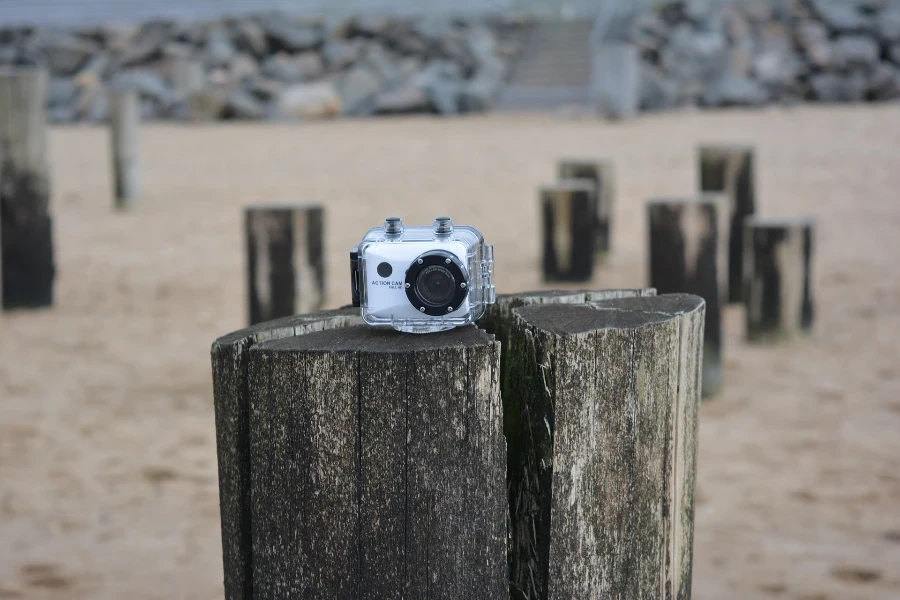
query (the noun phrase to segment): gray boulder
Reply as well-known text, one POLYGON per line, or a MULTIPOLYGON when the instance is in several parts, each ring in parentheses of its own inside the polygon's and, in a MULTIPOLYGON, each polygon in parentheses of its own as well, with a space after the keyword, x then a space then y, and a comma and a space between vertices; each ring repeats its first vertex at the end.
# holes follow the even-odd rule
POLYGON ((316 119, 334 117, 341 113, 341 97, 334 85, 328 81, 315 83, 299 84, 285 89, 278 99, 277 111, 280 118, 308 119, 316 119))
POLYGON ((758 106, 764 104, 770 100, 770 94, 763 85, 757 81, 748 77, 728 74, 709 86, 702 98, 704 106, 758 106))
POLYGON ((895 65, 900 65, 900 43, 895 43, 889 47, 888 51, 888 55, 895 65))
POLYGON ((210 31, 206 41, 204 52, 207 65, 212 68, 228 66, 235 56, 237 51, 227 31, 222 27, 216 27, 210 31))
POLYGON ((885 42, 896 42, 900 41, 900 2, 893 2, 882 9, 877 18, 876 30, 881 40, 885 42))
POLYGON ((661 64, 666 75, 675 81, 683 92, 687 95, 701 93, 708 83, 719 79, 724 73, 728 64, 727 41, 723 32, 698 32, 686 25, 680 25, 675 29, 668 44, 661 53, 661 64))
POLYGON ((766 85, 778 88, 785 88, 793 85, 803 70, 802 60, 789 48, 781 48, 771 47, 762 51, 753 58, 753 72, 757 80, 766 85))
POLYGON ((270 15, 260 21, 271 47, 289 52, 300 52, 317 48, 324 42, 324 32, 320 26, 311 24, 296 24, 283 15, 270 15))
POLYGON ((813 67, 820 69, 828 69, 835 63, 835 54, 833 46, 829 39, 828 29, 819 21, 803 20, 794 30, 795 41, 797 45, 805 54, 806 58, 813 67))
POLYGON ((266 56, 269 52, 269 45, 264 28, 256 21, 252 19, 243 18, 236 20, 233 24, 233 38, 234 42, 239 49, 249 53, 258 59, 266 56))
POLYGON ((263 119, 267 116, 266 105, 246 90, 239 90, 229 97, 223 111, 223 118, 246 119, 256 120, 263 119))
POLYGON ((873 66, 878 62, 880 55, 880 49, 878 44, 870 37, 863 35, 842 35, 835 42, 833 51, 836 63, 842 67, 869 67, 873 66))
POLYGON ((430 111, 432 106, 429 96, 420 85, 411 80, 392 90, 379 94, 375 100, 373 110, 374 114, 398 114, 430 111))
POLYGON ((120 67, 127 67, 143 65, 156 59, 161 55, 163 47, 169 42, 169 36, 166 28, 163 24, 152 23, 145 26, 133 37, 127 39, 123 38, 124 48, 117 57, 116 63, 120 67))
POLYGON ((810 0, 815 12, 831 31, 840 33, 863 32, 871 28, 871 22, 862 12, 860 3, 855 0, 810 0))
POLYGON ((90 57, 99 52, 102 48, 95 41, 75 36, 67 33, 46 31, 39 34, 39 40, 37 44, 40 49, 39 51, 52 74, 64 76, 72 75, 88 61, 90 57))
POLYGON ((830 73, 817 74, 809 78, 809 85, 815 99, 821 102, 860 102, 865 99, 868 86, 867 78, 861 73, 857 71, 848 74, 830 73))
POLYGON ((349 40, 331 40, 325 43, 322 49, 322 57, 327 68, 331 71, 337 71, 345 69, 359 60, 363 53, 365 46, 362 39, 357 38, 349 40))
POLYGON ((869 76, 868 93, 872 99, 880 101, 894 100, 900 98, 900 70, 896 66, 886 62, 881 62, 873 69, 869 76))
POLYGON ((66 77, 54 77, 49 80, 47 87, 46 98, 47 105, 51 107, 58 107, 72 104, 78 93, 78 88, 74 79, 66 77))
POLYGON ((337 88, 341 98, 342 109, 345 114, 358 115, 371 114, 374 108, 374 100, 383 88, 383 80, 378 73, 369 68, 357 66, 344 73, 338 81, 337 88))
POLYGON ((281 53, 268 57, 261 66, 261 72, 267 77, 287 83, 294 83, 316 79, 323 74, 324 68, 321 56, 316 52, 311 51, 295 55, 281 53))
POLYGON ((461 67, 456 63, 446 60, 439 60, 431 63, 416 76, 416 81, 428 97, 434 110, 441 115, 455 114, 460 111, 464 84, 462 80, 463 73, 461 67))
POLYGON ((148 69, 133 69, 120 72, 112 80, 111 87, 118 89, 133 89, 138 91, 142 98, 151 100, 161 105, 167 104, 172 99, 172 91, 161 76, 157 73, 148 69))
POLYGON ((653 65, 642 61, 641 68, 640 99, 639 108, 643 111, 661 111, 676 108, 678 104, 678 90, 676 85, 664 77, 660 71, 653 65))

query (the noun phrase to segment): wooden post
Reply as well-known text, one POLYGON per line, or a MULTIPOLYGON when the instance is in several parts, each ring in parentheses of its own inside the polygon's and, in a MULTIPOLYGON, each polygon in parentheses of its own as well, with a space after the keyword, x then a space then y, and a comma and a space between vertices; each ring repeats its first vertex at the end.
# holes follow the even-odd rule
POLYGON ((716 146, 703 146, 698 151, 698 157, 701 192, 725 192, 730 198, 730 217, 728 272, 728 303, 740 303, 743 299, 742 255, 743 247, 744 220, 755 213, 755 193, 754 150, 750 147, 716 146))
POLYGON ((543 276, 546 281, 587 281, 592 279, 595 255, 594 249, 596 185, 589 181, 583 180, 566 180, 541 188, 540 192, 543 214, 544 244, 543 263, 543 276))
POLYGON ((552 598, 562 600, 593 598, 690 598, 699 393, 704 302, 696 296, 672 295, 607 300, 580 306, 556 304, 526 306, 512 310, 504 328, 508 339, 499 336, 504 352, 502 371, 505 433, 507 438, 511 549, 509 557, 512 598, 552 598))
POLYGON ((502 435, 499 390, 499 345, 491 336, 471 326, 440 334, 416 336, 365 327, 336 328, 359 322, 359 312, 350 310, 280 320, 222 338, 213 345, 213 358, 227 598, 505 598, 507 594, 506 559, 505 448, 502 435))
POLYGON ((137 90, 115 90, 110 96, 110 119, 113 161, 115 201, 116 208, 121 209, 130 208, 138 197, 140 184, 139 165, 139 144, 138 135, 141 116, 140 100, 137 90))
POLYGON ((597 161, 574 159, 561 160, 558 166, 558 175, 561 180, 574 179, 587 179, 593 181, 597 188, 595 223, 595 236, 594 245, 598 260, 603 261, 611 250, 611 220, 615 198, 614 169, 611 161, 597 161))
POLYGON ((754 341, 789 339, 809 332, 813 327, 814 307, 812 292, 812 264, 814 219, 810 217, 785 218, 773 217, 753 217, 746 220, 744 260, 747 339, 754 341))
POLYGON ((702 387, 702 396, 707 397, 717 394, 721 390, 722 368, 722 319, 720 307, 720 280, 718 276, 718 214, 719 206, 716 199, 692 199, 655 200, 648 203, 649 239, 649 264, 650 284, 661 293, 686 293, 699 295, 706 301, 702 387))
POLYGON ((52 233, 52 219, 49 213, 50 191, 46 146, 45 100, 47 85, 47 73, 40 67, 2 67, 0 71, 0 266, 3 309, 49 307, 53 302, 53 285, 55 273, 52 233))
POLYGON ((321 308, 325 298, 324 242, 324 208, 320 206, 256 206, 245 209, 245 231, 247 243, 248 268, 249 320, 251 324, 296 314, 312 312, 321 308))

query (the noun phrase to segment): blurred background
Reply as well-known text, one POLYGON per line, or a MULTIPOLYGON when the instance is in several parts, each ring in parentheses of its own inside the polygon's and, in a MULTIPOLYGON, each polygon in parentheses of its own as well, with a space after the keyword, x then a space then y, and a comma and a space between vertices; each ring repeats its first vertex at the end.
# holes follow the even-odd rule
MULTIPOLYGON (((47 124, 35 168, 47 175, 49 205, 55 273, 51 306, 0 311, 0 598, 222 598, 222 564, 209 346, 217 337, 247 326, 248 265, 243 209, 280 203, 323 206, 324 309, 349 304, 347 252, 389 214, 420 225, 443 213, 480 229, 495 248, 495 283, 500 294, 532 289, 646 287, 649 283, 646 200, 698 194, 697 148, 704 144, 744 145, 754 149, 756 212, 774 216, 810 215, 816 220, 812 283, 817 315, 810 335, 781 344, 748 344, 743 306, 734 303, 723 310, 723 391, 702 405, 694 571, 694 599, 886 600, 900 598, 900 86, 900 4, 894 0, 790 0, 723 2, 475 0, 179 0, 0 0, 0 79, 38 64, 46 76, 40 111, 47 124), (615 173, 610 250, 587 282, 551 283, 542 277, 543 230, 538 188, 557 178, 557 162, 565 157, 609 161, 615 173), (128 163, 139 165, 139 182, 125 204, 116 204, 110 99, 117 90, 135 93, 140 117, 128 163)), ((7 134, 24 122, 10 108, 0 119, 7 134)), ((4 225, 17 200, 3 181, 4 225)))

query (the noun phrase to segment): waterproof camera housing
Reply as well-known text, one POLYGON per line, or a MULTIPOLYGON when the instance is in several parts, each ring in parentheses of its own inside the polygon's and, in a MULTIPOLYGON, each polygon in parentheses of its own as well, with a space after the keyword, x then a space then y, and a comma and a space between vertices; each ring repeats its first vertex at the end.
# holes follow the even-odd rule
POLYGON ((400 331, 411 333, 428 333, 442 331, 472 323, 483 315, 487 305, 495 302, 496 298, 493 282, 493 247, 484 243, 483 235, 473 227, 455 225, 449 217, 438 217, 432 226, 405 227, 399 218, 392 217, 385 220, 383 226, 370 230, 351 254, 351 269, 354 306, 359 306, 365 323, 376 326, 390 326, 400 331))

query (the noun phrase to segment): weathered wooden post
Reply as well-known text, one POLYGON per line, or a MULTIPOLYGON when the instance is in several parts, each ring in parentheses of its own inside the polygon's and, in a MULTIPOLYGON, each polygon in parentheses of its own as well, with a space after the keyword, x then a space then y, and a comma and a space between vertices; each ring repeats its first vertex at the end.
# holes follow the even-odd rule
POLYGON ((540 188, 540 197, 542 205, 544 250, 543 255, 543 276, 546 281, 589 281, 593 274, 595 251, 594 253, 595 222, 597 187, 593 182, 582 179, 577 180, 565 180, 540 188))
POLYGON ((324 208, 320 206, 289 206, 255 206, 245 208, 245 231, 247 243, 249 320, 251 324, 296 314, 312 312, 322 307, 325 297, 324 241, 324 208))
POLYGON ((558 175, 561 180, 578 179, 588 179, 595 183, 597 189, 595 221, 595 236, 594 245, 598 260, 603 261, 611 250, 611 220, 615 198, 614 168, 611 161, 595 161, 579 159, 563 159, 558 166, 558 175))
POLYGON ((140 185, 139 156, 139 126, 141 118, 140 99, 137 90, 113 90, 110 99, 110 119, 113 162, 115 205, 118 209, 130 208, 137 199, 140 185))
POLYGON ((47 307, 52 305, 55 273, 52 233, 52 219, 49 213, 50 194, 49 173, 46 152, 46 134, 45 100, 48 74, 40 67, 1 67, 0 72, 0 271, 2 275, 2 309, 47 307))
POLYGON ((728 269, 728 303, 738 303, 743 300, 742 286, 743 246, 744 220, 755 213, 755 193, 754 152, 752 147, 725 146, 711 145, 699 147, 698 154, 700 189, 704 192, 725 192, 730 199, 730 230, 727 234, 729 242, 728 269))
POLYGON ((358 311, 335 311, 272 322, 219 339, 212 348, 227 598, 408 598, 413 599, 506 598, 508 586, 506 560, 505 452, 499 391, 499 345, 489 334, 472 327, 422 337, 352 325, 360 320, 358 311))
POLYGON ((690 598, 697 435, 704 300, 685 294, 597 301, 580 306, 555 303, 555 299, 508 310, 514 299, 495 309, 493 327, 504 349, 502 372, 505 431, 507 439, 511 539, 510 560, 512 597, 570 600, 589 598, 690 598))
POLYGON ((752 341, 790 339, 809 332, 813 327, 814 307, 812 292, 812 267, 814 219, 810 217, 785 218, 756 216, 746 220, 744 260, 746 316, 746 328, 747 338, 752 341))
POLYGON ((705 398, 714 395, 721 389, 722 369, 722 319, 720 305, 720 280, 718 276, 719 237, 718 226, 719 202, 712 198, 655 200, 648 202, 649 241, 649 264, 650 284, 661 293, 688 293, 702 297, 706 302, 702 383, 702 393, 705 398))

